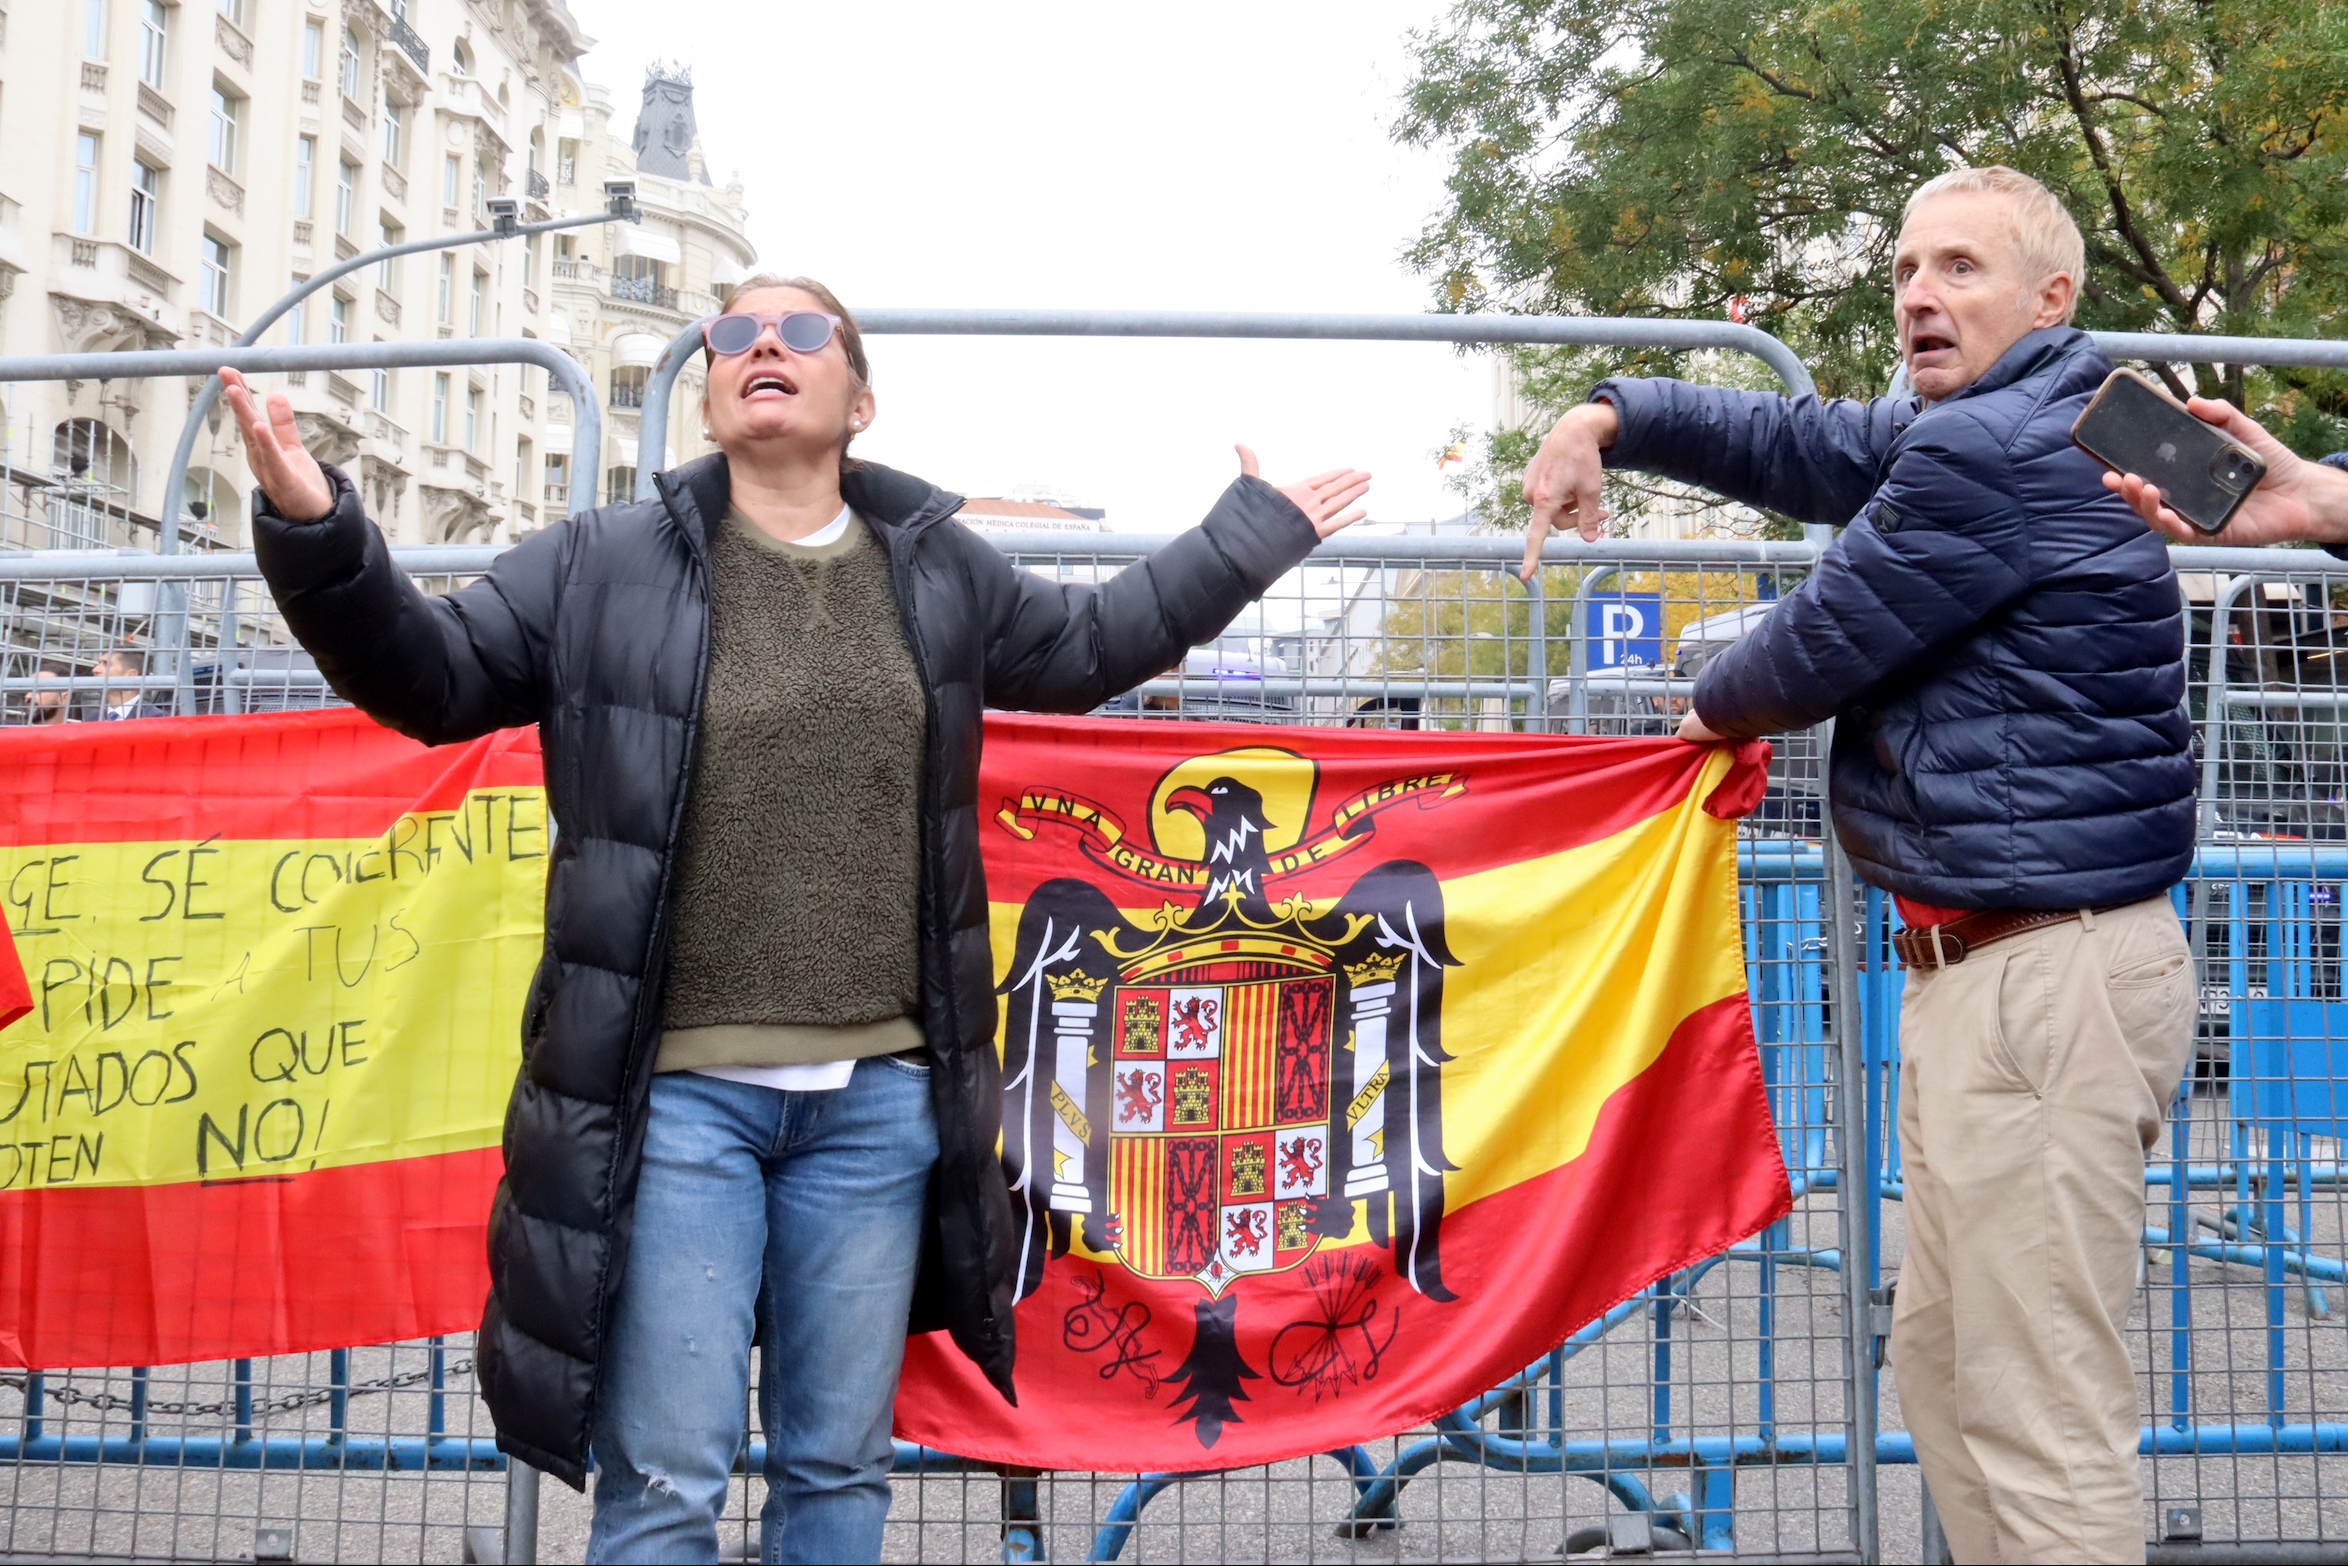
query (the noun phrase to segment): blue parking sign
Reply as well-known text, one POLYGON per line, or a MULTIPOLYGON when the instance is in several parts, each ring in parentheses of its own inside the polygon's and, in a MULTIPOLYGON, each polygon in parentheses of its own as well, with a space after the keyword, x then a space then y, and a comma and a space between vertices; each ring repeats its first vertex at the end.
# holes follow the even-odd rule
POLYGON ((1594 670, 1657 667, 1663 662, 1663 617, 1660 593, 1623 593, 1618 595, 1595 597, 1587 601, 1587 619, 1583 631, 1589 650, 1588 667, 1594 670))

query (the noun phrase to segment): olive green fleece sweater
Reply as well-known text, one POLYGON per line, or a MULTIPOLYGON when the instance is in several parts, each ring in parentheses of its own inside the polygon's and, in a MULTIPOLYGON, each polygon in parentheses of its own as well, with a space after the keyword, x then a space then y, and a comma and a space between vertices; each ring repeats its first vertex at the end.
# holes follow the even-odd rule
POLYGON ((671 962, 657 1071, 724 1065, 788 1065, 896 1052, 920 1046, 917 917, 926 692, 900 623, 887 553, 860 517, 834 543, 810 547, 781 543, 732 510, 709 540, 711 640, 699 751, 690 787, 674 893, 671 962))

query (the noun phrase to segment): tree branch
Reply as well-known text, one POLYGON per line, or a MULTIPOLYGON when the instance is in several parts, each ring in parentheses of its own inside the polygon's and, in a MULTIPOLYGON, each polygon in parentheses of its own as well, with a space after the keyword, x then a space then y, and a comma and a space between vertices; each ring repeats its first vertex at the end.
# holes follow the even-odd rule
POLYGON ((2182 292, 2169 277, 2149 239, 2138 228, 2131 205, 2085 98, 2074 48, 2074 35, 2068 27, 2059 28, 2058 70, 2066 98, 2087 149, 2105 185, 2116 228, 2144 269, 2143 281, 2156 290, 2179 316, 2189 323, 2192 311, 2182 292))

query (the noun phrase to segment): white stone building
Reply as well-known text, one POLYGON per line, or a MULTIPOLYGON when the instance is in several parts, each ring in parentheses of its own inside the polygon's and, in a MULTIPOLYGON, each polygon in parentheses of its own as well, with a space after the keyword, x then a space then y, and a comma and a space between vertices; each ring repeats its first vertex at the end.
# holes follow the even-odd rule
MULTIPOLYGON (((554 166, 555 200, 592 209, 606 181, 633 180, 643 222, 553 236, 548 334, 589 367, 603 401, 605 435, 598 498, 606 502, 632 494, 640 465, 660 465, 644 447, 637 421, 647 378, 666 343, 693 320, 720 310, 733 285, 755 270, 755 253, 743 230, 747 219, 740 180, 713 187, 695 128, 690 71, 657 66, 647 74, 631 135, 619 135, 610 93, 573 75, 564 82, 554 166)), ((670 407, 667 465, 672 466, 712 449, 700 437, 701 367, 696 358, 678 378, 670 407)), ((548 484, 567 477, 568 429, 549 428, 548 484)))
MULTIPOLYGON (((715 257, 745 263, 739 193, 637 175, 611 141, 574 65, 590 44, 560 0, 0 0, 0 353, 114 350, 227 342, 300 279, 378 244, 484 229, 491 198, 517 199, 522 222, 604 209, 603 179, 636 176, 649 213, 640 248, 677 247, 684 276, 652 283, 648 301, 615 299, 595 258, 627 242, 591 228, 566 249, 547 237, 492 240, 369 268, 331 285, 263 337, 269 343, 526 336, 569 347, 595 367, 600 395, 614 397, 609 360, 629 355, 626 327, 663 339, 707 302, 715 257)), ((265 378, 292 396, 307 444, 350 470, 375 513, 401 542, 488 541, 517 537, 563 515, 573 427, 567 398, 550 397, 545 371, 508 365, 265 378)), ((241 545, 247 476, 226 418, 200 437, 186 494, 161 494, 194 382, 175 380, 0 385, 0 547, 154 547, 169 516, 194 548, 241 545)), ((607 451, 634 435, 623 409, 607 451)))

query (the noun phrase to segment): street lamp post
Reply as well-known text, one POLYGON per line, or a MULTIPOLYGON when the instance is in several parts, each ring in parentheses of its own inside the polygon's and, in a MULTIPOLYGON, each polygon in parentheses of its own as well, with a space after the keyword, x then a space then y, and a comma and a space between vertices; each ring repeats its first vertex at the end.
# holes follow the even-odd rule
MULTIPOLYGON (((312 275, 279 299, 236 339, 234 346, 248 347, 299 304, 326 285, 363 268, 405 255, 617 221, 635 222, 640 219, 633 181, 606 182, 607 207, 603 213, 524 225, 516 222, 517 204, 507 199, 491 201, 492 228, 411 241, 358 254, 312 275)), ((181 498, 197 435, 219 395, 219 379, 208 376, 193 399, 166 479, 159 553, 178 553, 181 498)))

